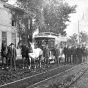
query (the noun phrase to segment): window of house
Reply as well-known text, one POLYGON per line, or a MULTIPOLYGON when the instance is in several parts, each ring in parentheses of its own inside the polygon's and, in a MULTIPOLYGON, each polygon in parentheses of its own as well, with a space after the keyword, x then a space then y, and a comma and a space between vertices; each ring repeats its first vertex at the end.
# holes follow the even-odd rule
POLYGON ((16 46, 16 33, 12 33, 12 44, 13 42, 16 46))
POLYGON ((7 46, 7 32, 2 32, 2 43, 6 43, 7 46))
POLYGON ((16 21, 14 20, 12 20, 12 26, 16 26, 16 21))

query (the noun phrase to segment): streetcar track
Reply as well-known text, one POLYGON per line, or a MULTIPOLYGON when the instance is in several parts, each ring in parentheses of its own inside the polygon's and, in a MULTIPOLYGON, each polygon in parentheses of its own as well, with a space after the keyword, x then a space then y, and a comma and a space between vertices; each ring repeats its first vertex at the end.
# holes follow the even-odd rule
POLYGON ((75 84, 86 72, 88 69, 87 69, 78 77, 76 77, 78 78, 74 80, 68 87, 68 88, 75 84))
MULTIPOLYGON (((48 78, 36 83, 32 85, 28 86, 28 88, 31 88, 40 84, 46 81, 58 76, 61 74, 64 74, 62 73, 67 72, 80 65, 80 64, 75 66, 74 66, 71 68, 59 73, 59 74, 54 75, 48 78)), ((68 88, 72 86, 70 85, 72 85, 79 79, 83 76, 83 75, 88 69, 86 69, 79 77, 68 86, 68 88)), ((82 63, 81 64, 85 64, 83 63, 82 63)))
POLYGON ((33 75, 28 77, 22 78, 24 79, 17 80, 13 82, 7 83, 3 85, 0 85, 0 87, 1 87, 15 83, 20 81, 34 77, 48 72, 52 71, 65 66, 66 65, 64 65, 50 70, 48 70, 44 72, 40 73, 39 72, 35 75, 33 75))
MULTIPOLYGON (((49 77, 48 75, 46 78, 47 79, 43 79, 37 82, 32 83, 28 86, 31 87, 35 85, 37 85, 45 81, 57 76, 63 73, 64 72, 66 72, 78 66, 84 64, 82 63, 75 66, 69 68, 71 69, 65 67, 66 66, 66 65, 61 66, 50 70, 48 70, 44 72, 34 75, 28 77, 22 78, 24 79, 17 80, 13 82, 8 83, 0 86, 0 88, 4 88, 2 87, 6 88, 10 88, 8 87, 5 86, 10 86, 14 84, 15 86, 15 83, 19 84, 19 82, 31 79, 31 78, 36 77, 41 75, 45 75, 43 74, 48 73, 57 69, 60 68, 59 71, 61 68, 65 68, 64 67, 68 70, 65 70, 65 69, 60 72, 59 74, 55 73, 53 73, 57 75, 53 75, 49 77)), ((68 66, 66 67, 70 66, 72 65, 67 65, 68 66)), ((9 87, 11 88, 13 87, 9 87)), ((18 86, 18 88, 19 88, 19 87, 18 86)))
MULTIPOLYGON (((69 69, 59 73, 60 73, 52 76, 46 79, 45 79, 30 86, 28 88, 34 87, 33 86, 39 85, 40 83, 44 82, 57 76, 59 76, 61 74, 65 72, 67 72, 73 69, 73 68, 77 66, 74 66, 71 68, 69 69)), ((77 65, 78 66, 78 65, 77 65)))

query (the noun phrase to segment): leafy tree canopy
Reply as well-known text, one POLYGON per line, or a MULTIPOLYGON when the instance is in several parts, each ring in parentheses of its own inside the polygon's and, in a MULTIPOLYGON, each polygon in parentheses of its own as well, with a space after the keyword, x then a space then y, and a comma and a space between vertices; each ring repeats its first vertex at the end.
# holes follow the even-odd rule
POLYGON ((79 37, 76 33, 71 36, 70 37, 68 40, 68 44, 72 45, 71 44, 77 45, 78 44, 78 40, 80 44, 85 43, 87 44, 88 42, 88 34, 85 32, 81 31, 79 34, 79 37))
POLYGON ((64 2, 62 1, 64 0, 18 0, 17 5, 18 3, 21 8, 22 8, 29 14, 34 18, 35 18, 36 23, 39 28, 40 28, 40 32, 45 31, 51 31, 59 34, 60 33, 62 35, 66 35, 66 31, 65 30, 67 26, 66 23, 67 21, 71 21, 68 19, 70 18, 69 14, 77 12, 76 11, 76 5, 74 6, 69 6, 68 3, 64 2))

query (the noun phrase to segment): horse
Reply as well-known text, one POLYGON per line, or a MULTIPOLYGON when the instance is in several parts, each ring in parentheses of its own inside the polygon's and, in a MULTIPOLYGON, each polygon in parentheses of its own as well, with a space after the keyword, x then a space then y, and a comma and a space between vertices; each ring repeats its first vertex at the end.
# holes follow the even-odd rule
POLYGON ((1 55, 2 61, 2 68, 3 70, 5 66, 4 63, 4 57, 6 60, 6 64, 8 69, 8 61, 7 54, 8 50, 6 44, 4 43, 2 43, 1 55))
POLYGON ((30 50, 29 51, 29 47, 28 47, 24 44, 22 44, 21 49, 22 58, 23 62, 23 70, 25 68, 24 65, 24 60, 26 59, 28 63, 28 68, 29 66, 29 58, 28 54, 30 50))
POLYGON ((29 57, 30 63, 29 70, 31 67, 32 61, 34 61, 34 66, 35 64, 34 68, 36 68, 36 61, 39 61, 39 65, 41 68, 41 63, 43 59, 43 50, 41 48, 37 47, 36 48, 34 43, 31 43, 32 51, 34 52, 30 53, 29 52, 29 57))

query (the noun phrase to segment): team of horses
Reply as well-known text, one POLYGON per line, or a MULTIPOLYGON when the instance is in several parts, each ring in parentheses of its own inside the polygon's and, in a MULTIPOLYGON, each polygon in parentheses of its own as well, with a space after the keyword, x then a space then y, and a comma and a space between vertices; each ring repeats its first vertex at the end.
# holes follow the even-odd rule
POLYGON ((23 62, 23 69, 24 67, 24 59, 25 57, 28 63, 28 68, 31 69, 32 68, 32 64, 36 70, 36 68, 37 66, 42 67, 42 62, 45 62, 46 61, 44 57, 43 56, 43 50, 37 46, 36 47, 35 43, 30 43, 30 47, 27 47, 25 44, 25 48, 26 50, 22 49, 22 47, 21 46, 21 52, 22 52, 22 50, 25 51, 22 53, 20 54, 22 54, 22 58, 23 62), (25 52, 26 54, 24 55, 23 55, 25 52))

